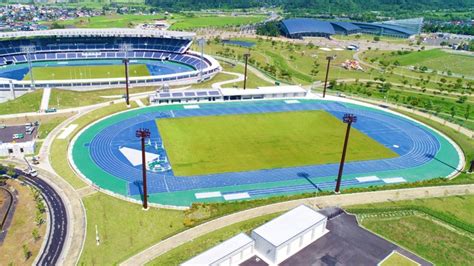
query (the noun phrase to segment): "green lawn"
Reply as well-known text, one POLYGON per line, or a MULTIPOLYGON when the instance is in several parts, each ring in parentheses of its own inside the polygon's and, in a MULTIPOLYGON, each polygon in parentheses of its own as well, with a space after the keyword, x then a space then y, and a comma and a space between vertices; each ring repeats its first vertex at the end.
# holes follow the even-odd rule
POLYGON ((394 252, 385 260, 379 265, 384 266, 415 266, 420 265, 403 255, 397 252, 394 252))
MULTIPOLYGON (((35 80, 57 80, 80 79, 112 78, 120 78, 124 77, 124 67, 121 65, 95 65, 91 66, 65 66, 43 67, 33 67, 33 73, 35 80)), ((129 75, 132 77, 149 76, 150 74, 146 65, 144 64, 129 64, 129 75)), ((23 80, 30 80, 30 75, 26 74, 23 80)))
POLYGON ((185 17, 181 17, 177 19, 175 23, 173 23, 169 30, 192 30, 192 29, 208 27, 220 28, 228 26, 237 26, 255 23, 265 20, 265 16, 230 16, 226 15, 224 16, 203 16, 185 17))
POLYGON ((7 102, 0 103, 0 115, 7 114, 19 113, 28 112, 35 112, 39 110, 43 90, 36 90, 36 91, 29 93, 23 95, 13 100, 5 101, 7 102))
POLYGON ((182 211, 152 208, 147 211, 143 211, 140 205, 131 203, 100 193, 96 193, 83 199, 87 215, 87 235, 79 265, 115 265, 140 251, 161 240, 184 229, 183 220, 184 212, 182 211), (100 239, 100 245, 96 246, 96 225, 100 239))
POLYGON ((280 213, 271 214, 262 216, 245 221, 234 224, 204 235, 174 249, 164 254, 149 262, 147 265, 178 265, 193 257, 218 244, 242 232, 248 232, 276 217, 280 213))
MULTIPOLYGON (((267 169, 339 162, 342 148, 346 125, 330 114, 323 111, 302 111, 294 112, 199 117, 164 119, 160 119, 157 123, 173 168, 175 175, 182 176, 267 169)), ((353 129, 347 157, 348 161, 381 159, 395 157, 395 153, 357 130, 353 129)))
POLYGON ((456 196, 418 200, 404 201, 397 201, 385 203, 370 204, 355 206, 348 208, 349 212, 355 212, 361 218, 361 224, 368 229, 398 244, 438 265, 468 265, 471 259, 474 255, 474 240, 469 232, 465 231, 454 226, 454 222, 459 221, 472 226, 474 219, 474 195, 467 195, 463 196, 456 196), (390 211, 412 206, 419 206, 424 208, 444 215, 444 220, 435 219, 428 214, 423 214, 417 213, 409 215, 399 215, 395 212, 390 211), (378 215, 379 209, 382 212, 391 214, 393 215, 378 215), (364 217, 364 210, 368 210, 370 214, 368 217, 364 217))

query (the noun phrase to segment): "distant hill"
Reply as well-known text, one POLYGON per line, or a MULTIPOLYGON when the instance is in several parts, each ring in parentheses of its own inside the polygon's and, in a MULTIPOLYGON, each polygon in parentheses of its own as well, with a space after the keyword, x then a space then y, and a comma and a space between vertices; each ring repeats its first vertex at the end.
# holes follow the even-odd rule
POLYGON ((314 13, 335 13, 348 12, 371 11, 389 11, 391 12, 399 10, 408 11, 432 10, 439 9, 451 9, 474 8, 474 0, 378 0, 146 0, 147 3, 153 6, 168 9, 185 9, 189 10, 219 8, 217 9, 236 8, 249 8, 275 6, 283 7, 286 11, 303 10, 308 10, 314 13))

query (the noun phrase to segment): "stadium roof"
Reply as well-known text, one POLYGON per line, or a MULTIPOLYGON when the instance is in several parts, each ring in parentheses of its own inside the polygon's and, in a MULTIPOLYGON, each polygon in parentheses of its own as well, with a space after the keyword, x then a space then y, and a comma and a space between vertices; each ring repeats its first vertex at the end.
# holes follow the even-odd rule
POLYGON ((292 19, 287 19, 282 21, 283 25, 287 30, 288 34, 292 35, 302 33, 320 33, 329 34, 331 35, 336 33, 333 27, 329 22, 308 18, 294 18, 292 19))
POLYGON ((359 27, 354 24, 350 22, 346 22, 343 21, 339 22, 330 22, 331 24, 336 25, 342 28, 347 31, 360 30, 360 27, 359 27))
POLYGON ((390 30, 396 31, 404 34, 411 35, 417 34, 417 33, 409 29, 394 25, 389 25, 381 23, 374 23, 356 22, 352 22, 356 25, 360 27, 368 26, 371 27, 377 27, 390 30))
POLYGON ((191 32, 171 31, 150 30, 142 29, 116 28, 109 28, 107 29, 57 29, 51 30, 29 31, 7 32, 0 32, 0 38, 20 38, 35 37, 46 36, 69 37, 145 37, 166 38, 189 39, 193 38, 196 34, 191 32))

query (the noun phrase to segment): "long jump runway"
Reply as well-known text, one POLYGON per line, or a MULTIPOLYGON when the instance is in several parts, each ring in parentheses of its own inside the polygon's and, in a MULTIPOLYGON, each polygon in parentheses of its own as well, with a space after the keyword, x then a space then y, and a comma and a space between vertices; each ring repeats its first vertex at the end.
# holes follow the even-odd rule
MULTIPOLYGON (((358 116, 358 121, 353 126, 400 156, 394 158, 379 160, 348 162, 345 166, 342 187, 360 187, 418 181, 432 178, 449 176, 459 170, 461 159, 454 145, 447 139, 428 127, 403 117, 381 110, 350 103, 304 99, 290 102, 282 100, 202 104, 157 106, 137 109, 114 115, 97 122, 81 132, 72 145, 71 160, 77 171, 96 185, 111 192, 134 199, 140 200, 142 192, 141 166, 131 162, 129 153, 140 151, 140 142, 135 136, 135 131, 139 128, 149 128, 152 133, 146 151, 151 154, 156 153, 162 142, 156 124, 157 119, 176 117, 208 116, 256 113, 281 112, 309 110, 325 110, 341 120, 344 113, 352 113, 358 116)), ((322 164, 309 166, 180 177, 174 176, 173 170, 159 173, 148 171, 149 200, 154 203, 179 206, 186 206, 199 201, 223 201, 264 197, 334 189, 339 164, 322 164)))

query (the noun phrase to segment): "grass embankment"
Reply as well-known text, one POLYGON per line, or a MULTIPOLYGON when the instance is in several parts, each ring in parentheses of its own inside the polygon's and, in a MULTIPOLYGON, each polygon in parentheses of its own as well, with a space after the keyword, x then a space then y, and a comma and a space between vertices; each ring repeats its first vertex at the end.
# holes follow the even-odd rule
POLYGON ((141 209, 140 205, 135 204, 111 197, 101 193, 96 193, 83 199, 87 215, 87 235, 79 265, 115 265, 155 243, 184 229, 183 220, 184 215, 182 211, 171 210, 152 208, 146 212, 141 209), (100 245, 96 245, 96 225, 100 239, 100 245))
POLYGON ((416 66, 420 67, 425 66, 429 69, 447 73, 449 70, 453 73, 474 77, 474 56, 466 54, 460 54, 444 51, 440 49, 433 49, 430 50, 400 54, 394 53, 383 53, 379 52, 379 60, 387 61, 393 63, 397 61, 399 65, 404 67, 411 66, 416 66))
MULTIPOLYGON (((116 78, 124 78, 124 67, 121 65, 100 65, 78 66, 66 66, 43 67, 35 67, 32 69, 35 80, 61 80, 84 79, 116 78)), ((145 64, 129 64, 129 73, 130 77, 150 76, 150 72, 145 64)), ((30 80, 30 75, 26 74, 23 80, 30 80)))
POLYGON ((13 100, 8 101, 0 104, 0 115, 7 114, 21 113, 32 112, 37 112, 39 109, 43 90, 39 89, 30 93, 27 93, 13 100))
MULTIPOLYGON (((257 114, 164 119, 157 120, 161 135, 167 147, 167 152, 175 174, 179 176, 186 176, 280 168, 308 165, 335 163, 340 160, 340 149, 345 132, 345 125, 335 117, 326 112, 318 111, 300 111, 300 112, 257 114), (324 127, 317 126, 322 124, 330 126, 324 127)), ((351 135, 351 145, 348 152, 348 161, 356 161, 395 157, 397 154, 355 129, 351 135)))
MULTIPOLYGON (((47 224, 36 225, 37 209, 33 193, 29 186, 23 186, 18 182, 11 180, 6 182, 12 186, 18 193, 17 203, 13 218, 11 225, 8 229, 4 242, 0 246, 0 261, 5 265, 28 265, 32 264, 40 249, 43 242, 47 224), (32 232, 36 230, 37 234, 36 240, 32 232)), ((39 214, 42 219, 45 219, 44 214, 39 214)))
POLYGON ((262 216, 228 226, 217 230, 211 233, 206 234, 180 246, 158 257, 147 264, 148 265, 178 265, 193 257, 218 244, 242 232, 247 233, 277 216, 280 213, 271 214, 262 216))
MULTIPOLYGON (((83 128, 89 124, 103 117, 117 112, 122 111, 127 109, 125 103, 120 103, 98 109, 84 115, 69 124, 76 124, 79 126, 65 139, 55 139, 52 144, 51 149, 50 157, 51 163, 56 172, 68 182, 76 189, 82 187, 86 185, 75 173, 71 168, 68 161, 67 152, 69 144, 73 137, 83 128)), ((136 107, 136 102, 131 102, 132 107, 136 107)))
POLYGON ((362 225, 368 229, 400 245, 438 265, 468 265, 474 254, 474 240, 472 230, 474 230, 474 195, 458 196, 417 200, 370 204, 351 207, 349 211, 357 214, 362 225))

